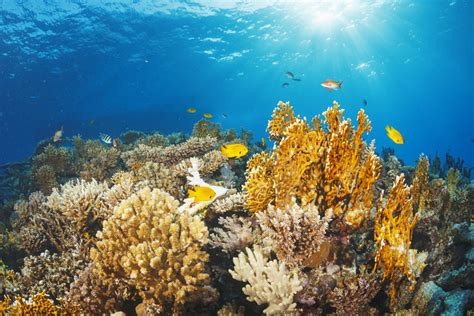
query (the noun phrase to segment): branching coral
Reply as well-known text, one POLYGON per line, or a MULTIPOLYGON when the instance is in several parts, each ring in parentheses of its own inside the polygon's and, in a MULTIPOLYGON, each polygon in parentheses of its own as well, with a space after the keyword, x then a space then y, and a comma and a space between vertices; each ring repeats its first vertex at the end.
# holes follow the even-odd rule
POLYGON ((220 248, 227 253, 231 253, 236 251, 240 251, 252 244, 254 240, 254 234, 252 226, 252 220, 249 218, 237 217, 235 214, 231 216, 219 218, 219 224, 225 228, 214 228, 213 232, 210 236, 210 245, 220 248))
POLYGON ((67 251, 61 254, 51 254, 48 250, 37 256, 29 256, 25 258, 24 265, 21 270, 21 273, 17 274, 15 286, 13 289, 9 289, 11 292, 29 296, 39 292, 44 292, 58 299, 63 297, 69 289, 69 285, 73 280, 75 275, 85 267, 87 259, 86 252, 82 249, 83 245, 79 244, 76 248, 67 251))
POLYGON ((426 209, 426 204, 429 194, 429 179, 428 175, 429 165, 429 161, 426 156, 422 155, 419 159, 415 172, 415 173, 410 190, 413 203, 415 209, 424 210, 426 209))
POLYGON ((180 187, 184 185, 184 179, 177 178, 176 174, 174 173, 172 169, 161 163, 148 162, 136 172, 136 176, 137 186, 141 187, 146 186, 163 190, 175 197, 178 198, 179 192, 180 187))
POLYGON ((365 271, 359 274, 352 273, 344 273, 339 278, 337 286, 328 296, 328 300, 333 307, 336 308, 336 315, 366 315, 375 314, 370 312, 371 308, 369 305, 370 301, 375 297, 382 287, 381 276, 375 273, 371 274, 367 273, 365 271))
POLYGON ((50 144, 45 146, 41 152, 33 157, 32 162, 31 174, 34 186, 45 194, 49 194, 51 192, 52 188, 56 186, 58 182, 58 177, 63 176, 71 172, 71 167, 70 154, 66 148, 59 148, 50 144))
POLYGON ((413 202, 410 196, 410 188, 405 185, 404 176, 403 174, 396 179, 384 206, 383 204, 383 192, 379 202, 375 219, 374 234, 374 239, 378 249, 375 259, 375 270, 378 266, 383 265, 383 278, 391 280, 390 294, 392 305, 396 296, 396 288, 397 284, 404 275, 413 283, 415 280, 415 275, 410 261, 411 256, 416 255, 416 250, 410 249, 412 238, 412 233, 417 221, 417 217, 413 212, 413 202))
POLYGON ((94 179, 100 181, 104 180, 112 174, 117 164, 120 154, 118 150, 114 148, 106 148, 98 140, 90 140, 84 141, 78 135, 72 140, 74 141, 73 156, 78 175, 79 173, 83 179, 90 180, 94 179))
POLYGON ((73 247, 76 243, 75 234, 72 223, 61 214, 51 209, 46 205, 47 199, 41 192, 34 192, 29 197, 29 201, 20 201, 15 204, 15 210, 17 213, 17 218, 13 223, 13 227, 17 235, 19 246, 29 254, 35 254, 48 249, 52 249, 58 251, 64 251, 73 247))
POLYGON ((266 211, 257 213, 257 218, 263 231, 263 237, 271 239, 274 245, 273 249, 277 255, 278 259, 284 262, 290 267, 300 267, 308 263, 309 259, 320 250, 321 244, 327 240, 325 234, 332 216, 332 210, 327 210, 324 218, 320 217, 318 210, 315 206, 310 204, 303 209, 294 201, 283 209, 277 209, 270 205, 266 211))
POLYGON ((212 204, 209 206, 209 210, 213 213, 223 213, 233 211, 242 210, 244 206, 244 196, 240 193, 232 193, 234 194, 229 194, 229 195, 217 200, 212 204))
POLYGON ((216 140, 215 138, 209 137, 202 138, 192 137, 185 142, 177 145, 172 145, 165 147, 153 147, 141 144, 132 150, 122 153, 121 157, 128 167, 131 168, 137 163, 142 163, 150 161, 157 163, 162 163, 168 166, 172 166, 175 165, 181 161, 188 158, 200 156, 212 150, 215 144, 216 140))
POLYGON ((102 196, 108 189, 107 183, 100 183, 95 180, 88 182, 82 180, 71 181, 61 186, 58 190, 56 187, 48 198, 47 204, 51 209, 62 213, 65 217, 74 221, 78 232, 83 232, 88 226, 99 218, 98 210, 101 209, 103 201, 102 196))
POLYGON ((131 297, 131 290, 122 282, 124 281, 116 280, 115 282, 105 283, 93 273, 92 265, 88 265, 84 270, 80 272, 73 283, 71 283, 70 289, 67 297, 69 301, 77 305, 82 313, 89 315, 98 314, 105 314, 120 310, 123 305, 123 301, 131 297))
POLYGON ((122 279, 139 290, 139 293, 147 303, 155 304, 163 308, 169 304, 176 310, 181 305, 185 302, 186 296, 196 291, 199 287, 209 276, 203 271, 209 256, 201 248, 208 240, 208 231, 203 222, 197 217, 190 216, 187 212, 177 213, 179 202, 168 194, 157 189, 152 191, 148 188, 144 188, 117 206, 112 216, 103 223, 103 230, 97 234, 98 240, 95 247, 91 251, 91 257, 94 263, 95 271, 99 277, 109 282, 117 278, 122 279))
POLYGON ((246 294, 249 301, 254 301, 258 304, 268 304, 268 307, 263 312, 268 315, 279 314, 289 314, 295 311, 296 305, 293 301, 294 295, 303 288, 302 283, 296 271, 290 272, 283 263, 276 260, 269 261, 268 258, 257 245, 253 250, 246 248, 246 254, 241 252, 238 257, 233 258, 234 266, 234 270, 228 270, 234 279, 248 283, 243 289, 244 294, 246 294))
MULTIPOLYGON (((227 160, 227 159, 221 152, 217 150, 213 150, 205 154, 201 157, 196 159, 199 159, 199 173, 204 176, 211 174, 219 169, 227 160)), ((192 166, 191 159, 187 159, 182 161, 174 167, 177 175, 182 176, 187 176, 187 170, 192 166)))
POLYGON ((201 119, 196 123, 195 124, 193 128, 192 135, 194 137, 202 138, 207 137, 212 137, 219 140, 220 136, 221 128, 220 124, 210 122, 210 121, 205 119, 201 119))
POLYGON ((371 190, 379 175, 380 167, 380 160, 374 153, 374 144, 368 147, 361 137, 372 129, 365 111, 360 110, 357 117, 358 125, 354 130, 351 125, 351 121, 342 119, 343 110, 339 110, 339 105, 334 101, 334 106, 323 113, 327 127, 322 126, 317 119, 313 121, 313 128, 304 120, 295 117, 290 105, 280 102, 269 124, 268 131, 271 137, 277 141, 273 153, 269 156, 264 153, 254 156, 247 164, 247 180, 244 186, 246 193, 246 206, 252 213, 266 209, 269 203, 273 203, 279 208, 289 204, 294 197, 304 206, 314 201, 321 211, 332 208, 336 217, 342 218, 348 226, 357 227, 366 219, 372 206, 371 190))

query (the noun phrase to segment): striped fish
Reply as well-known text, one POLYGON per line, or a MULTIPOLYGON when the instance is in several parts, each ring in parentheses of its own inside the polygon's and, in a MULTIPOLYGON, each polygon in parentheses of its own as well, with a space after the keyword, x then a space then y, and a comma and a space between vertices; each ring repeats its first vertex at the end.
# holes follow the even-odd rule
POLYGON ((111 136, 103 133, 100 133, 99 136, 101 141, 105 143, 106 144, 110 144, 112 143, 112 139, 111 136))

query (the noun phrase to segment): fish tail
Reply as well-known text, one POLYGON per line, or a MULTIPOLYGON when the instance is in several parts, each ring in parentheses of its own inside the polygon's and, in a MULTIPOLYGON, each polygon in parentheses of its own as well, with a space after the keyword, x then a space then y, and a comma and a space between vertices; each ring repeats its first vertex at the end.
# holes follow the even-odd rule
POLYGON ((192 189, 188 189, 187 193, 188 191, 188 196, 191 197, 195 197, 196 193, 197 192, 192 189))
POLYGON ((343 83, 343 81, 340 81, 338 84, 339 88, 341 88, 343 83))
POLYGON ((385 129, 388 133, 389 132, 391 131, 391 127, 387 125, 386 124, 385 129))

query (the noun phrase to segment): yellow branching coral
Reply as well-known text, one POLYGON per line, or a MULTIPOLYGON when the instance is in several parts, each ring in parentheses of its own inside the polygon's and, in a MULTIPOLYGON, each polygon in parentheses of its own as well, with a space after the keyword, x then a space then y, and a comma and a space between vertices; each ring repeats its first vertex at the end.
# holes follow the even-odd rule
POLYGON ((152 191, 148 188, 144 188, 117 206, 112 216, 103 223, 103 231, 97 234, 98 240, 95 247, 91 251, 91 257, 94 263, 94 269, 98 276, 106 280, 122 279, 139 290, 139 293, 148 304, 155 304, 163 308, 172 305, 174 311, 185 302, 187 295, 198 290, 200 285, 209 277, 204 270, 209 255, 201 249, 204 244, 208 242, 208 231, 204 223, 197 217, 192 216, 187 212, 178 212, 179 202, 168 194, 157 189, 152 191))
POLYGON ((59 306, 54 304, 54 302, 43 292, 34 295, 30 300, 26 300, 20 296, 16 298, 15 302, 12 302, 11 298, 8 297, 4 300, 0 301, 0 314, 3 315, 79 315, 79 311, 76 305, 65 302, 59 306))
POLYGON ((269 134, 271 140, 279 140, 282 138, 284 129, 290 125, 295 121, 294 111, 289 102, 285 103, 281 101, 278 104, 277 108, 275 108, 273 113, 272 118, 269 122, 267 127, 267 131, 269 134))
POLYGON ((411 194, 413 202, 415 209, 424 210, 426 206, 426 202, 429 194, 430 185, 429 187, 429 175, 428 177, 429 161, 426 156, 422 155, 419 159, 415 172, 411 187, 411 194))
POLYGON ((234 270, 228 270, 234 279, 248 283, 243 289, 244 294, 246 294, 249 301, 254 301, 258 304, 268 304, 268 306, 263 312, 268 315, 287 315, 295 312, 296 304, 293 299, 294 295, 303 288, 302 283, 296 271, 289 271, 283 263, 276 260, 269 261, 268 256, 264 253, 260 247, 256 246, 253 250, 246 248, 246 254, 242 251, 238 257, 233 258, 234 266, 234 270))
POLYGON ((252 213, 263 210, 272 202, 277 208, 286 207, 294 197, 304 206, 314 202, 321 211, 332 208, 336 216, 344 219, 344 223, 357 228, 367 216, 372 204, 371 190, 379 175, 381 166, 380 160, 374 153, 374 145, 367 146, 363 139, 363 134, 371 130, 370 122, 363 110, 359 111, 357 118, 358 124, 357 128, 352 128, 351 121, 342 119, 343 110, 339 110, 339 106, 335 101, 333 107, 323 113, 325 126, 320 122, 319 118, 314 119, 312 126, 305 120, 295 117, 291 105, 280 102, 269 124, 268 130, 272 139, 276 140, 275 149, 270 156, 264 153, 255 155, 247 164, 247 180, 244 186, 246 193, 246 206, 252 213))
POLYGON ((146 162, 143 167, 138 170, 136 174, 137 185, 141 187, 143 186, 147 186, 151 188, 157 188, 165 191, 178 199, 179 194, 179 190, 180 186, 184 185, 184 180, 177 178, 175 173, 172 169, 161 163, 150 162, 146 162))
POLYGON ((410 189, 405 183, 403 173, 396 180, 384 205, 383 204, 383 192, 378 204, 374 227, 374 239, 378 249, 375 259, 375 265, 374 270, 379 266, 383 265, 383 278, 391 280, 390 290, 390 294, 392 305, 396 296, 396 286, 403 276, 406 276, 411 282, 415 282, 415 274, 413 270, 413 256, 416 255, 416 250, 410 249, 412 238, 412 233, 417 221, 417 217, 413 211, 413 202, 410 196, 410 189))

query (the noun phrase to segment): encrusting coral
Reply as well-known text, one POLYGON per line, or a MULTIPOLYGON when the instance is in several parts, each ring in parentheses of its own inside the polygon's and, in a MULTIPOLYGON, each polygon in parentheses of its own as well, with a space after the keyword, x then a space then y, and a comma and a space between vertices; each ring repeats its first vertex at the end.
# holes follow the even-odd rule
POLYGON ((332 207, 335 217, 343 219, 344 223, 356 229, 368 217, 372 204, 371 190, 379 175, 381 165, 380 160, 374 153, 374 145, 367 147, 362 138, 363 134, 371 130, 370 122, 363 110, 359 111, 357 118, 358 124, 357 128, 353 129, 350 120, 342 120, 343 110, 339 110, 337 102, 323 114, 327 126, 323 126, 318 117, 312 120, 313 128, 304 120, 294 116, 291 106, 287 103, 280 102, 269 123, 268 130, 271 138, 276 140, 275 148, 269 157, 266 153, 256 154, 247 164, 247 180, 244 186, 246 193, 246 206, 252 212, 262 211, 271 203, 278 208, 287 206, 294 197, 300 201, 302 206, 314 202, 322 212, 332 207))
POLYGON ((97 234, 98 240, 90 255, 94 263, 94 272, 106 282, 118 278, 137 288, 141 297, 149 304, 155 304, 161 308, 171 307, 176 311, 184 303, 188 295, 198 290, 199 286, 207 280, 208 276, 205 272, 205 264, 209 257, 201 248, 208 240, 208 230, 199 217, 191 216, 187 212, 177 213, 179 202, 168 194, 157 189, 151 190, 145 187, 115 208, 112 216, 103 223, 103 230, 97 234))
POLYGON ((242 252, 233 259, 234 265, 234 270, 228 270, 234 279, 248 283, 242 290, 249 301, 254 301, 258 304, 268 304, 268 306, 263 312, 268 315, 281 314, 290 314, 295 312, 296 304, 293 300, 293 296, 303 288, 301 279, 300 281, 297 271, 289 271, 284 263, 274 260, 269 261, 268 257, 259 246, 255 246, 253 250, 246 247, 246 254, 242 252))
POLYGON ((266 211, 257 213, 257 218, 263 233, 263 238, 268 238, 272 241, 274 250, 279 260, 286 263, 289 268, 300 267, 304 265, 311 265, 311 259, 313 255, 320 256, 318 252, 321 246, 327 239, 325 235, 329 223, 332 217, 332 209, 327 210, 324 219, 320 217, 318 209, 314 205, 310 204, 303 208, 297 205, 293 200, 292 203, 287 205, 284 209, 276 209, 271 204, 266 211))

